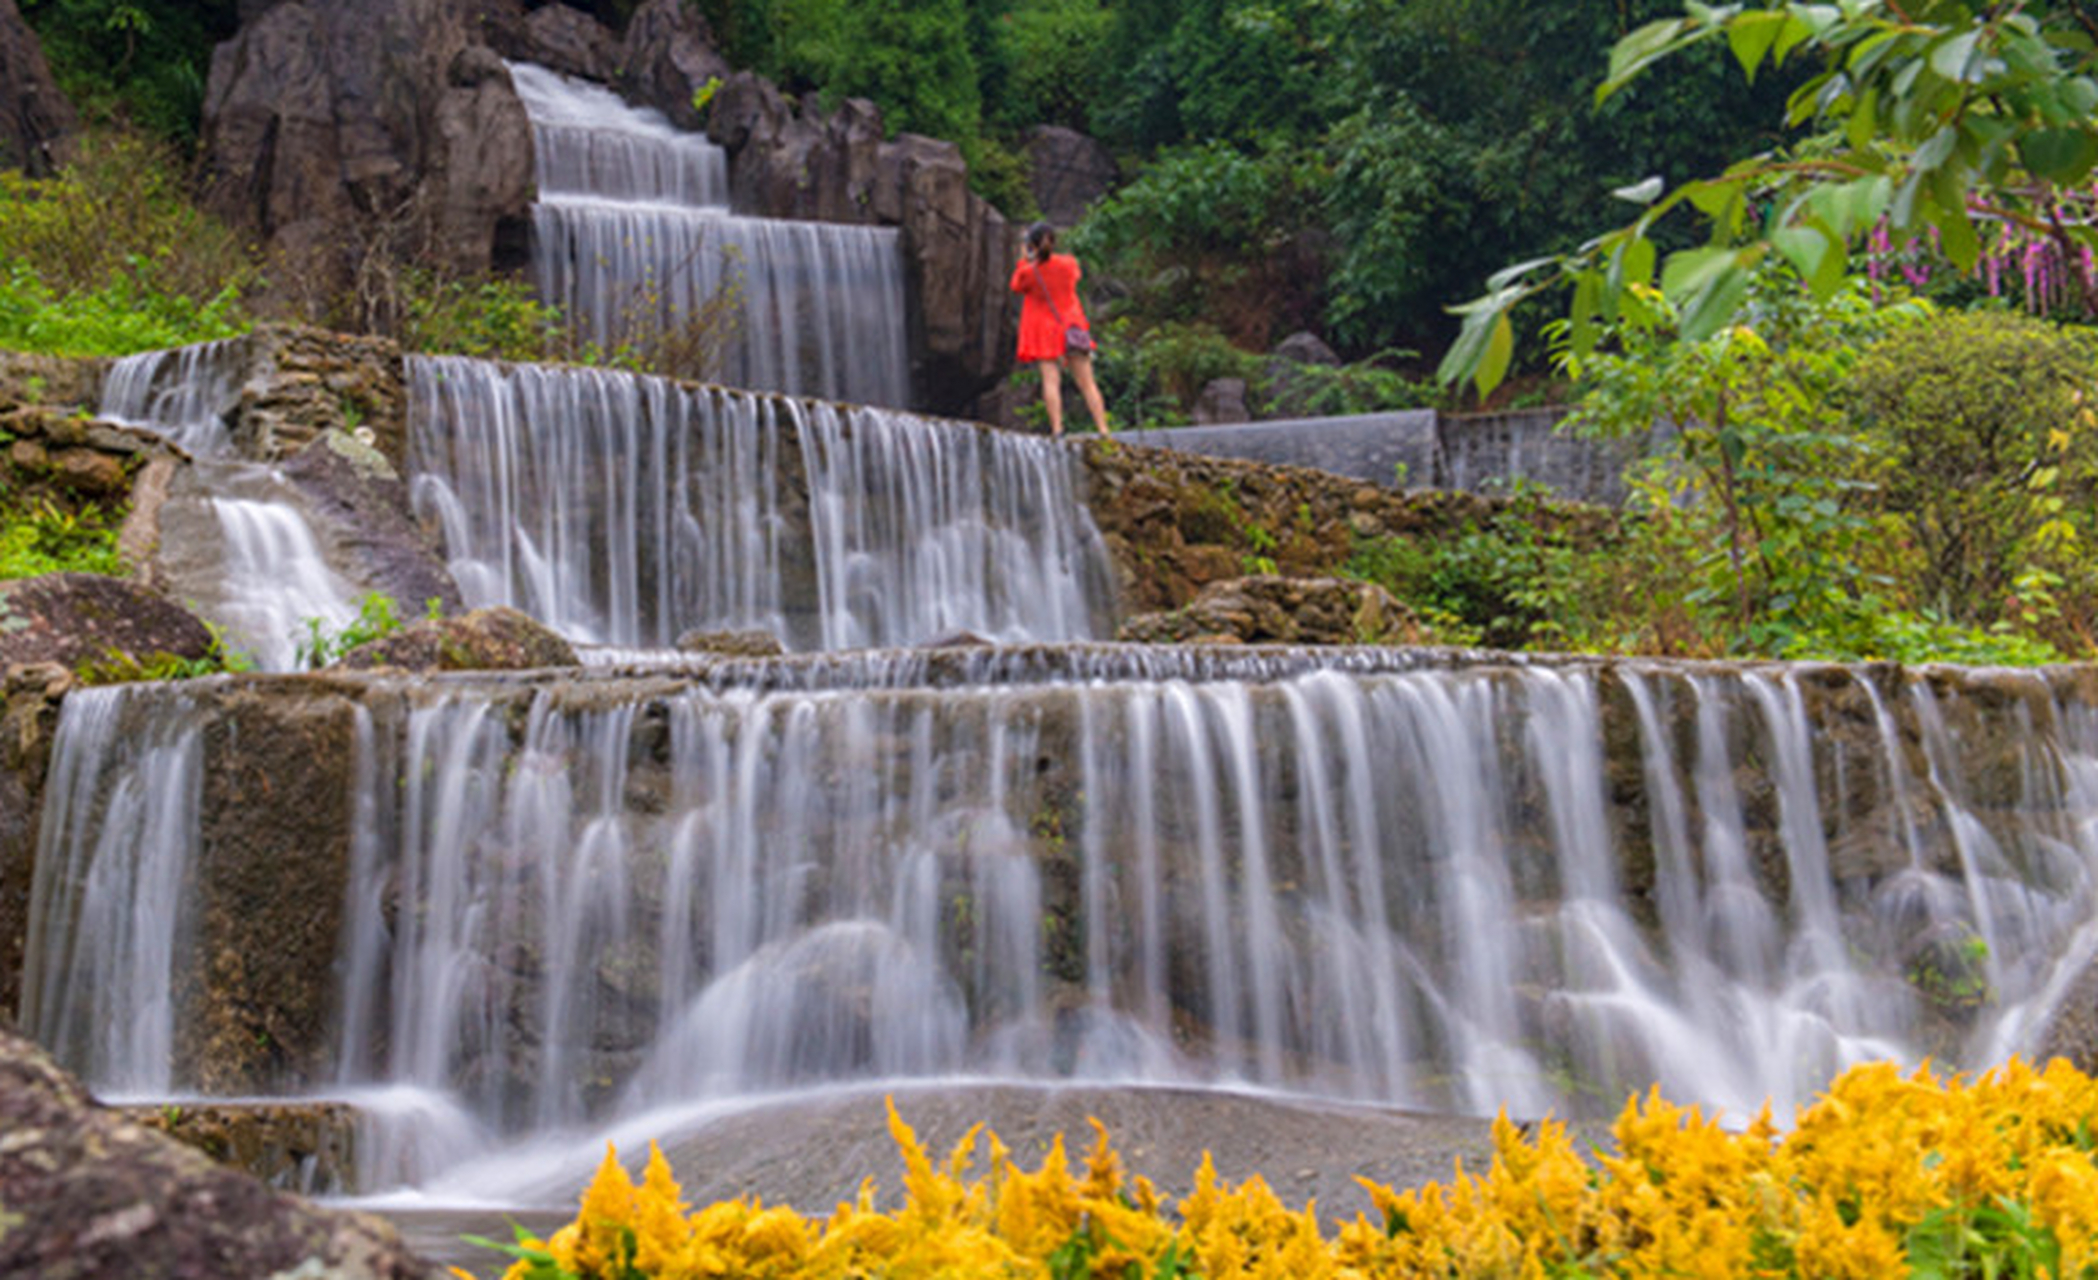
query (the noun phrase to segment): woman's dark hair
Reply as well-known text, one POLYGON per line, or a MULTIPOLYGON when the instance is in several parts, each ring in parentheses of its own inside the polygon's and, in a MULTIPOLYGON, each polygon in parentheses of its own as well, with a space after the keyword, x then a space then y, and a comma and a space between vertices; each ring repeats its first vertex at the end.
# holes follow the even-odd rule
POLYGON ((1039 221, 1029 226, 1025 234, 1025 244, 1030 254, 1038 260, 1045 259, 1055 246, 1056 238, 1056 230, 1049 222, 1039 221))

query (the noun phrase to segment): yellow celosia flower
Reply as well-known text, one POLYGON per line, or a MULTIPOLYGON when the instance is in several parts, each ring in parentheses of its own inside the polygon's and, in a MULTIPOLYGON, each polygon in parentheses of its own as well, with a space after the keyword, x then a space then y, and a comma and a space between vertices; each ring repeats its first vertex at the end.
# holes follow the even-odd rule
POLYGON ((1741 1134, 1652 1093, 1630 1099, 1613 1127, 1614 1150, 1583 1158, 1559 1123, 1544 1121, 1530 1134, 1498 1119, 1490 1170, 1402 1192, 1363 1182, 1376 1210, 1323 1237, 1313 1204, 1292 1211, 1256 1176, 1237 1188, 1222 1183, 1207 1156, 1176 1221, 1147 1180, 1128 1182, 1101 1125, 1081 1177, 1074 1177, 1059 1137, 1036 1170, 1022 1169, 995 1135, 974 1129, 937 1168, 892 1105, 888 1121, 903 1161, 905 1201, 894 1212, 878 1212, 872 1181, 820 1223, 740 1198, 689 1212, 661 1151, 653 1150, 641 1185, 631 1183, 609 1148, 572 1224, 530 1243, 585 1280, 616 1274, 630 1260, 650 1280, 737 1276, 776 1280, 1037 1278, 1083 1265, 1094 1276, 1156 1275, 1167 1256, 1206 1279, 1327 1277, 1537 1278, 1569 1274, 1682 1278, 1887 1276, 1909 1272, 1908 1243, 1987 1211, 2018 1237, 2002 1249, 2060 1245, 2063 1277, 2098 1278, 2098 1083, 2060 1061, 2040 1072, 2016 1060, 1971 1082, 1876 1063, 1849 1070, 1781 1136, 1765 1111, 1741 1134), (973 1164, 979 1141, 990 1155, 979 1174, 973 1164))

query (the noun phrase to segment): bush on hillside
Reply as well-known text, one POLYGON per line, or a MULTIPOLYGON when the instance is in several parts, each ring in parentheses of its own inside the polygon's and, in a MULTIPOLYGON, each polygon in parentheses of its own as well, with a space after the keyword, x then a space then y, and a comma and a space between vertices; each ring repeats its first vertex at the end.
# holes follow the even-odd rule
POLYGON ((134 132, 92 130, 81 139, 78 155, 59 175, 42 181, 0 172, 0 346, 77 355, 113 355, 229 336, 250 323, 240 299, 259 280, 253 254, 236 234, 197 208, 188 196, 180 164, 171 148, 134 132))

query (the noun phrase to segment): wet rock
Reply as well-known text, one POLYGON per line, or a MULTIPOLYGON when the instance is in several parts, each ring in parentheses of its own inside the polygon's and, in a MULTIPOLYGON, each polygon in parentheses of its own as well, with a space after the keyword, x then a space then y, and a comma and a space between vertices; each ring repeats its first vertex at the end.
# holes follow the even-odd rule
POLYGON ((53 663, 11 665, 0 671, 0 1023, 19 1016, 19 991, 44 782, 62 698, 73 687, 74 677, 66 667, 53 663))
POLYGON ((1210 584, 1183 609, 1137 616, 1122 624, 1117 639, 1153 643, 1285 643, 1318 645, 1417 642, 1420 631, 1409 610, 1378 585, 1343 579, 1295 579, 1269 575, 1259 575, 1210 584))
POLYGON ((65 158, 68 141, 80 126, 72 107, 57 87, 35 35, 21 16, 15 0, 0 0, 0 168, 18 168, 35 177, 52 174, 65 158))
POLYGON ((352 670, 392 668, 418 672, 479 670, 527 670, 578 665, 574 649, 564 638, 517 609, 500 606, 472 611, 458 617, 425 620, 353 649, 335 665, 352 670))
POLYGON ((370 266, 412 258, 463 272, 487 268, 503 243, 523 244, 532 187, 529 123, 499 61, 469 53, 478 36, 454 0, 288 0, 257 15, 214 53, 203 113, 199 169, 204 203, 221 217, 268 243, 280 305, 316 314, 370 266))
POLYGON ((711 653, 737 657, 775 657, 787 652, 779 638, 768 631, 759 629, 728 631, 714 631, 694 630, 685 632, 677 638, 676 648, 687 653, 711 653))
POLYGON ((194 1101, 175 1104, 119 1108, 126 1117, 207 1155, 217 1162, 255 1177, 272 1188, 302 1195, 345 1195, 356 1189, 355 1153, 358 1116, 352 1105, 335 1101, 231 1103, 194 1101))
POLYGON ((203 621, 151 590, 125 580, 84 573, 60 573, 0 583, 0 667, 21 663, 55 663, 70 668, 107 659, 114 653, 147 665, 162 657, 200 661, 211 654, 214 639, 203 621))
POLYGON ((7 1207, 8 1228, 0 1234, 0 1274, 67 1280, 311 1275, 343 1280, 415 1280, 440 1274, 436 1266, 412 1254, 389 1225, 367 1215, 325 1211, 262 1183, 98 1104, 35 1044, 0 1029, 0 1128, 7 1158, 0 1160, 0 1203, 7 1207))
POLYGON ((1030 188, 1043 217, 1059 227, 1073 226, 1092 204, 1113 188, 1119 174, 1111 152, 1093 137, 1065 127, 1044 125, 1028 130, 1024 143, 1030 171, 1030 188))
POLYGON ((355 560, 354 579, 418 612, 433 604, 442 613, 456 613, 464 607, 458 588, 430 536, 412 516, 406 487, 387 459, 374 448, 339 430, 328 430, 283 468, 283 474, 302 492, 315 516, 330 526, 332 544, 355 560))

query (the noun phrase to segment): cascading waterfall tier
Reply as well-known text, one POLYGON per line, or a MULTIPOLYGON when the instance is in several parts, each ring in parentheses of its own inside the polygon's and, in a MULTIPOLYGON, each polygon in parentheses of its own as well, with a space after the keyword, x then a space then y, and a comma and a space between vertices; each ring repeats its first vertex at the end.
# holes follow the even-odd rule
POLYGON ((534 211, 534 267, 538 292, 603 348, 697 323, 715 355, 710 377, 730 385, 901 408, 909 404, 904 287, 898 235, 893 229, 736 216, 730 212, 725 155, 704 137, 675 130, 659 113, 630 107, 608 89, 527 64, 512 64, 513 81, 533 123, 539 198, 534 211))
POLYGON ((518 606, 580 642, 667 648, 687 629, 763 628, 796 650, 918 643, 965 630, 998 640, 1074 639, 1100 634, 1112 624, 1112 577, 1103 542, 1080 501, 1075 459, 1047 442, 898 412, 735 392, 612 371, 421 357, 410 359, 412 484, 418 511, 441 528, 449 564, 469 604, 518 606))
MULTIPOLYGON (((1849 1063, 1883 1057, 1973 1069, 2034 1045, 2058 998, 2098 952, 2098 688, 2082 669, 2027 673, 1581 662, 1519 664, 1386 651, 1210 653, 1104 647, 719 663, 703 674, 634 669, 519 679, 276 681, 256 678, 99 692, 67 702, 38 872, 28 1016, 35 1033, 101 1087, 200 1088, 208 1059, 218 1089, 389 1085, 441 1103, 484 1143, 713 1099, 881 1079, 981 1077, 1231 1084, 1473 1113, 1612 1110, 1648 1085, 1746 1117, 1769 1098, 1784 1115, 1849 1063), (263 902, 273 876, 307 919, 338 919, 333 967, 218 962, 197 974, 174 939, 232 891, 263 902), (242 752, 274 752, 279 716, 336 772, 269 799, 242 787, 242 752), (331 1006, 327 1034, 228 1063, 242 1020, 258 1008, 331 1006), (248 805, 239 829, 298 822, 300 857, 242 866, 215 811, 229 793, 248 805), (167 1031, 109 1037, 143 1010, 166 1011, 167 1031), (151 813, 151 848, 128 836, 151 813)), ((425 1151, 391 1173, 416 1178, 461 1151, 425 1151)), ((266 915, 248 925, 258 939, 289 933, 266 915)))
POLYGON ((191 453, 196 465, 183 470, 158 518, 162 534, 156 556, 160 577, 173 593, 224 630, 227 643, 265 671, 295 670, 298 645, 313 626, 336 630, 356 616, 355 589, 330 562, 325 541, 297 490, 272 466, 239 458, 225 423, 237 403, 249 358, 236 340, 134 354, 114 362, 105 378, 97 415, 158 432, 191 453))
POLYGON ((224 416, 237 404, 245 360, 237 341, 227 340, 138 353, 115 360, 105 376, 97 413, 102 418, 156 431, 198 458, 228 453, 232 446, 224 416))

